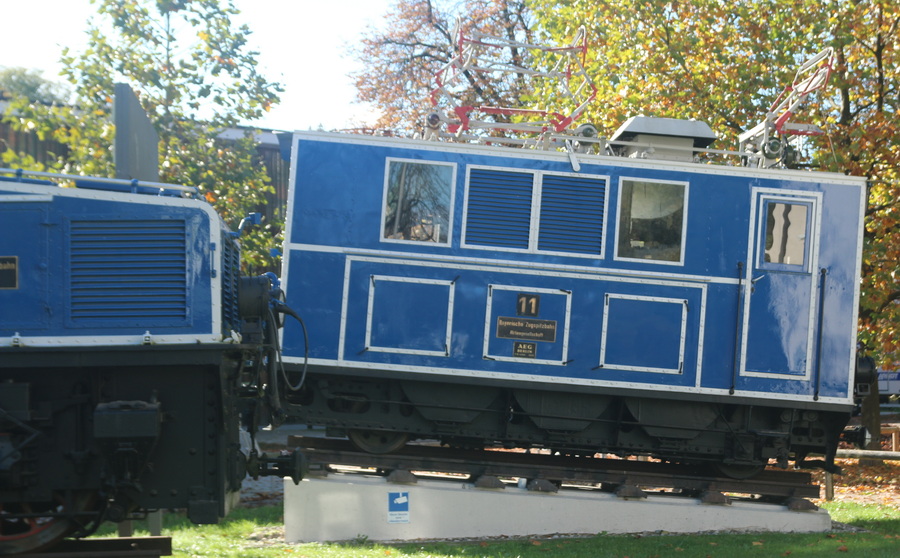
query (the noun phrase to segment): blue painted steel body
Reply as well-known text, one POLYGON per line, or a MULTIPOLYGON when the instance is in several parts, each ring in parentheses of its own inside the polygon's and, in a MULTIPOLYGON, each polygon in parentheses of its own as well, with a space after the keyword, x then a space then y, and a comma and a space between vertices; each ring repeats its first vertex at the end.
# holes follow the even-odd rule
MULTIPOLYGON (((310 330, 309 362, 362 375, 390 373, 458 381, 474 380, 513 385, 655 391, 727 398, 798 401, 846 408, 851 404, 865 181, 827 173, 766 170, 578 154, 579 171, 575 173, 569 154, 320 133, 298 133, 294 135, 284 278, 288 298, 310 330), (426 242, 396 238, 398 210, 391 210, 393 175, 394 162, 413 172, 427 166, 449 183, 445 221, 422 220, 412 228, 431 236, 426 242), (653 251, 655 242, 627 236, 654 218, 669 225, 668 251, 653 251), (662 207, 680 202, 677 211, 662 207)), ((305 349, 300 329, 289 323, 283 332, 285 361, 302 363, 305 349)))
POLYGON ((260 380, 274 378, 276 323, 266 322, 273 285, 269 277, 240 277, 240 245, 205 199, 182 197, 197 192, 191 187, 0 169, 0 464, 0 507, 3 511, 0 554, 36 552, 73 533, 83 536, 105 520, 117 521, 152 509, 182 508, 193 523, 216 523, 237 501, 242 480, 257 462, 261 471, 271 460, 251 458, 240 451, 242 435, 276 419, 267 403, 278 398, 273 382, 264 385, 260 380), (57 186, 62 181, 74 182, 75 188, 57 186))
POLYGON ((0 177, 0 258, 8 263, 7 288, 0 288, 0 346, 58 346, 75 345, 219 342, 230 336, 230 329, 240 330, 227 316, 237 314, 224 306, 234 306, 237 262, 229 261, 226 234, 220 218, 205 202, 177 197, 119 193, 101 185, 82 184, 80 188, 61 188, 48 182, 0 177))

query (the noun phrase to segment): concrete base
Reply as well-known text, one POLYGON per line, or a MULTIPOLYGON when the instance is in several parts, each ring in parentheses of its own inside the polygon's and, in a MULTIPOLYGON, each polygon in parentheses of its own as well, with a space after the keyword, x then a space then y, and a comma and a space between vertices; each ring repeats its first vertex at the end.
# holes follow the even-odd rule
POLYGON ((351 540, 362 536, 372 541, 394 541, 420 539, 477 538, 561 534, 631 533, 657 531, 680 533, 726 530, 790 532, 822 532, 832 529, 827 511, 790 511, 783 506, 750 502, 734 502, 728 505, 703 504, 694 499, 654 496, 639 500, 629 500, 594 490, 564 489, 557 493, 533 492, 513 486, 502 489, 482 489, 465 482, 419 479, 417 484, 393 484, 381 477, 352 474, 334 474, 324 478, 305 479, 298 486, 285 479, 285 537, 287 542, 317 542, 351 540))

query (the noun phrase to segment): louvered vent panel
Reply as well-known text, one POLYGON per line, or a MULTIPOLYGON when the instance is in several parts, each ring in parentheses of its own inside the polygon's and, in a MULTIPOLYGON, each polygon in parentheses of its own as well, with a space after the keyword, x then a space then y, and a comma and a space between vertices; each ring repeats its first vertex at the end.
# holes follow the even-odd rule
POLYGON ((533 183, 533 174, 479 169, 472 169, 470 174, 465 244, 527 249, 529 244, 530 224, 533 183))
POLYGON ((240 253, 235 241, 223 234, 222 279, 222 305, 223 333, 227 333, 231 330, 240 332, 240 325, 238 305, 238 292, 240 276, 240 253))
POLYGON ((71 276, 71 318, 76 319, 102 319, 119 320, 144 319, 156 322, 187 319, 186 222, 179 220, 155 221, 123 220, 119 221, 74 221, 71 226, 70 270, 71 276))
POLYGON ((538 250, 569 252, 600 255, 601 254, 606 182, 602 180, 565 176, 543 175, 538 246, 538 250))

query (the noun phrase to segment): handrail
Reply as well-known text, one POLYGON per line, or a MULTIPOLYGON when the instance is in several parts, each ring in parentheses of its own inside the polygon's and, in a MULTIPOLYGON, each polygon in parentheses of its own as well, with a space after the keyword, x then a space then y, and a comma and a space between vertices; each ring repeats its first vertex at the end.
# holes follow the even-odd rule
POLYGON ((18 169, 0 168, 0 174, 9 174, 19 177, 26 176, 59 180, 86 181, 127 186, 133 188, 143 187, 167 190, 175 190, 197 195, 198 191, 196 187, 154 182, 124 179, 120 179, 97 177, 82 175, 75 175, 18 169))
MULTIPOLYGON (((473 142, 480 144, 519 146, 527 148, 541 148, 546 149, 552 146, 561 148, 565 146, 565 142, 577 141, 581 144, 596 144, 603 153, 611 146, 624 146, 650 148, 664 148, 670 151, 678 151, 700 154, 725 155, 753 160, 762 158, 761 154, 751 152, 671 145, 661 145, 648 142, 617 140, 610 140, 604 137, 593 137, 574 134, 543 134, 539 136, 527 138, 478 136, 471 134, 462 134, 443 132, 436 134, 440 138, 452 141, 473 142)), ((478 128, 479 122, 470 122, 470 129, 478 128)), ((509 125, 510 130, 516 125, 509 125)))
POLYGON ((863 450, 855 449, 838 449, 836 453, 836 457, 841 458, 872 459, 882 459, 896 461, 900 461, 900 452, 896 451, 863 450))

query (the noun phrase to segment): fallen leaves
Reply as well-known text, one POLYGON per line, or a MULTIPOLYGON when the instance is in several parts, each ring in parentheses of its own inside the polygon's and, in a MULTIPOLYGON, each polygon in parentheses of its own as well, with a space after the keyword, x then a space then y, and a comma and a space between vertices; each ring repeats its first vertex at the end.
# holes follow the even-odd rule
MULTIPOLYGON (((878 465, 859 465, 855 459, 842 459, 837 461, 843 472, 839 475, 834 475, 835 500, 842 501, 852 501, 864 504, 875 504, 900 509, 900 462, 894 461, 886 461, 878 465)), ((813 473, 815 481, 821 486, 825 485, 824 472, 818 471, 813 473)))

